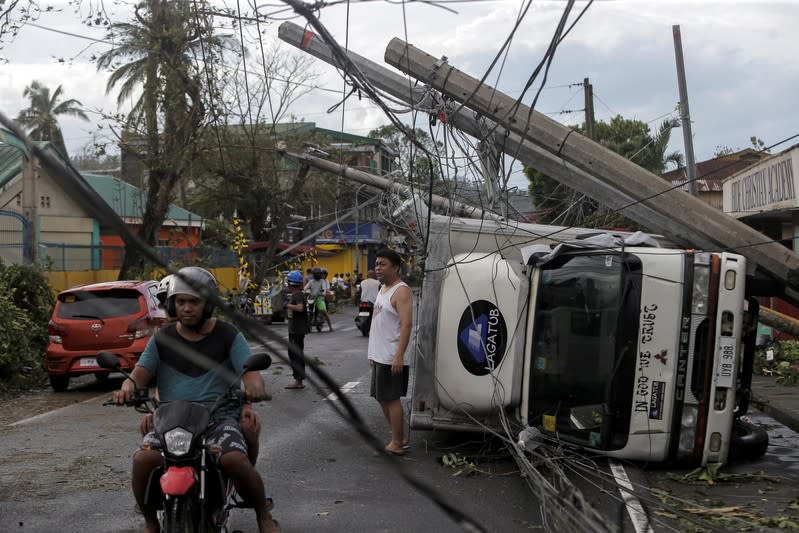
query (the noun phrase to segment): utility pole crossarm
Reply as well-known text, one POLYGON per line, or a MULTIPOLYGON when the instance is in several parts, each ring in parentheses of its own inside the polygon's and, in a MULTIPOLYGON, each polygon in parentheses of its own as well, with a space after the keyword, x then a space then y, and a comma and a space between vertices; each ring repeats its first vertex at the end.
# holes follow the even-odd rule
POLYGON ((385 58, 387 63, 431 86, 466 106, 503 126, 528 141, 565 160, 609 186, 667 218, 679 218, 682 226, 694 233, 698 241, 711 242, 715 249, 735 251, 744 255, 780 283, 795 288, 799 288, 799 257, 780 244, 769 239, 761 233, 680 190, 674 189, 663 180, 632 162, 489 86, 395 37, 386 48, 385 58))

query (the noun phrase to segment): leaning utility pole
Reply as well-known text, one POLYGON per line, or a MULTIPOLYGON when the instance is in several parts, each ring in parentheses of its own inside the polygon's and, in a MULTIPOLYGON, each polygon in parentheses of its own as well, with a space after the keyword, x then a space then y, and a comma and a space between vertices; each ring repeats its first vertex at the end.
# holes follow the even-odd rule
POLYGON ((692 133, 686 81, 681 40, 680 25, 673 25, 673 36, 678 79, 679 92, 680 96, 679 109, 683 133, 686 156, 686 161, 688 185, 689 194, 696 196, 697 194, 695 157, 694 155, 692 133))
MULTIPOLYGON (((386 178, 323 159, 307 154, 300 154, 288 152, 282 152, 285 156, 290 157, 303 164, 309 165, 321 170, 356 181, 360 183, 391 192, 413 196, 411 189, 407 186, 386 178)), ((438 195, 432 194, 427 198, 430 202, 429 207, 447 211, 450 216, 480 219, 503 220, 501 215, 438 195)))
POLYGON ((623 157, 491 87, 395 37, 386 48, 385 59, 389 64, 431 86, 446 95, 503 126, 528 141, 571 163, 601 181, 663 216, 679 220, 681 226, 703 240, 713 242, 712 250, 730 250, 743 254, 783 287, 787 298, 799 303, 799 256, 755 230, 692 196, 671 187, 665 181, 623 157))
MULTIPOLYGON (((686 247, 714 248, 714 243, 704 238, 668 215, 664 215, 637 201, 625 193, 618 190, 613 183, 606 183, 555 154, 535 145, 492 121, 479 117, 472 110, 465 108, 454 114, 449 114, 450 109, 443 108, 450 125, 477 139, 491 138, 496 149, 512 157, 517 158, 525 164, 596 200, 611 209, 623 210, 624 215, 655 231, 667 235, 673 242, 686 247)), ((442 102, 429 87, 416 85, 389 69, 348 50, 345 55, 376 87, 405 102, 413 108, 436 108, 442 102)), ((284 22, 279 28, 279 38, 343 71, 349 70, 346 65, 341 64, 329 45, 325 43, 315 34, 292 22, 284 22)))

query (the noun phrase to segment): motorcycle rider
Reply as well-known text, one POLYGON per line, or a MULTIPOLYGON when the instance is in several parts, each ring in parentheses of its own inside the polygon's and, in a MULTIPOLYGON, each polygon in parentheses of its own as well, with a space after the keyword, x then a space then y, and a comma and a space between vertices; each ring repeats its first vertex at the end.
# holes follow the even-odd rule
MULTIPOLYGON (((329 331, 333 332, 332 324, 328 314, 325 299, 326 294, 330 289, 328 282, 323 276, 323 270, 319 267, 313 267, 312 272, 313 277, 304 287, 304 292, 308 293, 315 303, 316 312, 321 313, 325 319, 329 327, 329 331)), ((309 309, 309 314, 314 311, 309 309)))
MULTIPOLYGON (((248 343, 235 327, 212 316, 214 305, 202 295, 217 292, 216 281, 211 273, 199 267, 184 267, 171 281, 167 297, 167 307, 177 318, 177 322, 160 329, 149 341, 130 377, 123 382, 120 390, 113 393, 113 400, 120 405, 133 398, 135 388, 144 387, 157 375, 161 401, 188 400, 211 406, 217 397, 229 389, 229 383, 217 369, 223 368, 238 374, 250 353, 248 343)), ((264 400, 264 382, 259 372, 246 372, 241 378, 248 403, 241 408, 237 405, 224 406, 215 413, 208 431, 208 448, 220 451, 214 453, 218 466, 234 484, 239 495, 255 509, 260 533, 277 533, 277 525, 269 512, 262 479, 250 460, 243 432, 255 424, 255 414, 248 402, 264 400)), ((141 448, 133 455, 132 490, 146 522, 145 533, 156 533, 160 531, 154 504, 145 500, 151 474, 163 464, 159 438, 151 431, 143 439, 141 448)))
POLYGON ((359 314, 356 318, 356 322, 357 326, 365 335, 369 335, 371 327, 371 322, 374 309, 374 305, 381 286, 380 282, 376 278, 376 274, 374 270, 367 271, 367 278, 361 282, 359 289, 360 294, 359 307, 359 314), (368 317, 365 318, 360 316, 360 312, 368 310, 368 317), (368 304, 366 309, 364 309, 364 303, 368 304))
POLYGON ((368 270, 366 279, 361 282, 360 291, 361 292, 360 301, 364 301, 369 302, 373 306, 377 297, 381 285, 377 278, 375 270, 368 270))
MULTIPOLYGON (((254 419, 251 424, 244 428, 243 430, 248 449, 248 454, 253 465, 255 465, 257 460, 259 448, 260 420, 257 413, 253 412, 254 419)), ((166 300, 169 288, 174 275, 170 274, 160 280, 156 290, 156 297, 159 302, 159 306, 164 310, 167 315, 164 325, 178 321, 173 312, 171 315, 166 300)), ((152 430, 152 413, 143 416, 139 427, 142 437, 152 430)), ((156 397, 158 397, 157 388, 156 390, 156 397)))

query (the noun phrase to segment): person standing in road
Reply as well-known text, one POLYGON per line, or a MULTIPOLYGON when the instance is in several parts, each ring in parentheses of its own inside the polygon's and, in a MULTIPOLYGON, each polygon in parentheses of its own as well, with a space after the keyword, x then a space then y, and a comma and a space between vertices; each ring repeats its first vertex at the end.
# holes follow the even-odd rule
POLYGON ((287 312, 289 336, 289 341, 296 349, 289 349, 289 357, 292 367, 294 382, 284 388, 289 389, 303 389, 305 376, 304 338, 309 328, 305 297, 302 291, 303 283, 303 277, 301 271, 292 271, 287 275, 289 298, 287 305, 287 312))
POLYGON ((372 371, 370 394, 378 401, 391 429, 391 440, 384 449, 388 454, 403 455, 409 441, 404 431, 404 415, 400 398, 407 395, 409 376, 409 369, 406 353, 410 341, 412 326, 412 296, 410 288, 400 279, 399 272, 401 264, 401 258, 397 252, 383 247, 376 255, 375 271, 377 280, 383 284, 376 296, 368 345, 368 358, 372 371))

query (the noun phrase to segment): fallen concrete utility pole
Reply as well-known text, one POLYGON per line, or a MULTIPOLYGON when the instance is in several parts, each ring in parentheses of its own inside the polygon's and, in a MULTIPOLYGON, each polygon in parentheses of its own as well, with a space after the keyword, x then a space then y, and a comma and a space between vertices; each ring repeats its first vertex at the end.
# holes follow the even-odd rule
POLYGON ((778 312, 769 308, 761 306, 758 314, 758 318, 761 323, 774 328, 784 333, 795 336, 799 336, 799 320, 790 316, 778 312))
MULTIPOLYGON (((322 170, 345 177, 357 182, 400 194, 412 194, 410 188, 403 184, 372 174, 306 154, 300 154, 285 152, 285 155, 322 170)), ((424 199, 431 202, 430 206, 445 210, 452 216, 480 219, 487 219, 502 221, 501 215, 433 194, 431 198, 424 194, 424 199)))
MULTIPOLYGON (((630 196, 618 191, 612 183, 608 184, 557 156, 489 121, 480 118, 471 110, 464 108, 458 114, 447 117, 450 124, 477 139, 484 138, 484 131, 493 131, 494 144, 497 149, 550 176, 613 209, 623 209, 623 214, 656 232, 667 235, 672 242, 684 247, 698 247, 709 250, 718 248, 715 243, 702 237, 670 216, 662 214, 635 200, 630 196)), ((347 51, 348 58, 355 64, 374 86, 407 103, 414 108, 428 108, 434 105, 430 88, 416 86, 398 74, 351 51, 347 51)), ((284 22, 279 28, 279 37, 286 42, 346 72, 346 67, 337 60, 330 47, 314 34, 291 22, 284 22)))
MULTIPOLYGON (((389 64, 429 85, 540 147, 581 169, 622 194, 637 200, 662 216, 679 220, 683 229, 682 236, 689 231, 699 245, 703 242, 712 244, 711 250, 728 250, 743 254, 779 283, 795 290, 788 296, 794 301, 799 284, 799 256, 755 230, 680 190, 674 189, 663 180, 632 162, 489 86, 434 57, 395 37, 386 48, 385 59, 389 64)), ((655 227, 667 236, 677 239, 668 229, 655 227)))

